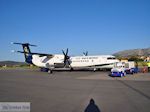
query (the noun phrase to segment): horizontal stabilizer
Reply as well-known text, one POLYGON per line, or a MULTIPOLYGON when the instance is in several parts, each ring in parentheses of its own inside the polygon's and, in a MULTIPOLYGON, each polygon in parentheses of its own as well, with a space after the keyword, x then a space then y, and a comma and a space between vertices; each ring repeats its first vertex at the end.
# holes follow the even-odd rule
POLYGON ((51 54, 37 53, 30 53, 22 51, 16 51, 12 50, 13 52, 24 53, 34 55, 46 56, 50 56, 53 57, 53 55, 51 54))
POLYGON ((15 44, 22 45, 26 45, 30 46, 37 47, 37 45, 33 45, 28 43, 21 43, 11 42, 11 44, 15 44))

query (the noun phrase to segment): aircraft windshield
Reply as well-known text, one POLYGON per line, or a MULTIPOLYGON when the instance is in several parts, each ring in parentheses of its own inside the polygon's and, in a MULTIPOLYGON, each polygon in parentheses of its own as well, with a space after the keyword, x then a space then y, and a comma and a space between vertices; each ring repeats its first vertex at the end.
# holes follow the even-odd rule
POLYGON ((115 63, 114 66, 114 68, 120 68, 125 66, 121 63, 115 63))

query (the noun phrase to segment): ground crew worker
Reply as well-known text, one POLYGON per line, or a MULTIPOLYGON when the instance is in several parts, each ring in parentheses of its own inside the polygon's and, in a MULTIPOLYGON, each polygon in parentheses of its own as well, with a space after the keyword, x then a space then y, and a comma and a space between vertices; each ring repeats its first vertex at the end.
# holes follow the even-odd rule
POLYGON ((150 72, 150 62, 147 63, 148 67, 148 72, 150 72))
POLYGON ((143 73, 146 73, 146 66, 144 66, 142 70, 143 73))

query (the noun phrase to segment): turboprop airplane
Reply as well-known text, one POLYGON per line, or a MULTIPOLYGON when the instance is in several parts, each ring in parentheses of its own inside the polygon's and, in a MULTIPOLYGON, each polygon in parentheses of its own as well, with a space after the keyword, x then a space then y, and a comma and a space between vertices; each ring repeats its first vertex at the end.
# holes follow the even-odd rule
POLYGON ((113 64, 117 62, 119 62, 120 61, 113 56, 111 55, 96 55, 90 56, 86 54, 82 56, 68 56, 68 50, 67 48, 66 53, 63 49, 62 52, 64 54, 51 54, 35 53, 31 52, 29 46, 35 46, 37 45, 32 45, 28 43, 11 43, 14 44, 22 45, 23 49, 23 51, 15 51, 19 53, 24 53, 25 58, 25 62, 29 63, 30 64, 34 64, 34 65, 39 67, 47 71, 49 72, 47 73, 52 73, 53 70, 60 69, 66 69, 70 70, 79 69, 93 69, 91 70, 95 71, 99 69, 109 69, 113 68, 113 64))

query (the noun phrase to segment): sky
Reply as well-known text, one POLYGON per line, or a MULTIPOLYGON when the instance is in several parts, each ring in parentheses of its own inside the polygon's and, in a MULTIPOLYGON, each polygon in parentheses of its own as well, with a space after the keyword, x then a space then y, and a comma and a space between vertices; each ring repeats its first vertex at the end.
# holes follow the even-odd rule
POLYGON ((90 55, 112 54, 119 51, 130 49, 142 48, 146 48, 150 47, 150 0, 0 0, 0 61, 7 60, 24 61, 24 57, 22 54, 12 53, 11 54, 11 50, 22 50, 22 47, 17 45, 11 45, 10 42, 28 42, 32 44, 38 45, 38 47, 31 47, 31 52, 36 52, 54 54, 62 54, 62 49, 66 49, 69 48, 69 55, 82 55, 83 51, 88 51, 90 55))

